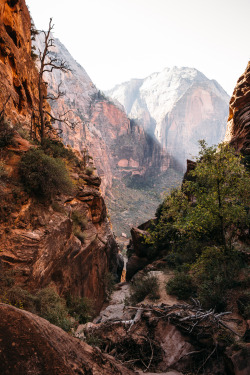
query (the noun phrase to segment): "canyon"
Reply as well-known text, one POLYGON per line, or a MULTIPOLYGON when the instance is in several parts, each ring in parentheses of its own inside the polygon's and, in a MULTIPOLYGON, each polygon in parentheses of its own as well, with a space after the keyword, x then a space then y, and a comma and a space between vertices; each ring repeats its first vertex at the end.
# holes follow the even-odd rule
MULTIPOLYGON (((55 39, 53 54, 69 64, 71 72, 54 72, 46 77, 49 92, 56 94, 58 86, 65 92, 65 96, 56 101, 50 103, 55 114, 71 111, 71 116, 78 125, 72 130, 63 124, 57 125, 61 129, 64 142, 84 153, 88 153, 91 157, 90 164, 96 168, 97 173, 102 179, 101 188, 106 199, 115 234, 120 237, 123 232, 128 236, 132 225, 138 225, 152 217, 164 194, 181 183, 181 179, 186 168, 186 160, 198 155, 198 140, 205 139, 209 145, 216 144, 223 139, 225 132, 229 97, 216 81, 209 80, 201 73, 195 69, 187 68, 166 68, 163 72, 154 74, 143 80, 134 80, 117 86, 104 94, 96 88, 84 68, 77 63, 59 40, 55 39)), ((42 49, 42 40, 40 36, 35 43, 37 49, 42 49)))
MULTIPOLYGON (((151 218, 163 189, 174 187, 181 181, 187 152, 196 152, 192 143, 200 126, 202 134, 208 134, 208 123, 213 127, 210 142, 223 136, 226 94, 215 81, 210 82, 199 72, 191 68, 165 69, 163 76, 172 75, 168 87, 176 89, 167 114, 158 113, 162 122, 157 125, 152 113, 145 106, 139 107, 140 99, 136 99, 138 111, 130 120, 121 104, 105 95, 95 87, 85 71, 71 56, 59 40, 55 40, 56 46, 52 53, 69 63, 71 71, 46 76, 49 91, 56 94, 59 82, 66 95, 55 102, 46 103, 46 108, 56 115, 70 110, 72 120, 77 124, 73 130, 63 124, 54 124, 67 146, 63 147, 58 137, 49 140, 71 157, 64 159, 72 184, 72 190, 64 193, 57 192, 47 200, 42 200, 26 191, 20 176, 20 160, 33 149, 43 152, 42 145, 31 137, 31 120, 38 107, 38 74, 31 48, 31 19, 24 0, 0 0, 0 131, 7 128, 13 136, 11 143, 0 145, 0 372, 7 374, 80 374, 85 375, 140 374, 151 371, 168 375, 181 375, 197 369, 207 374, 247 375, 249 368, 249 344, 238 340, 247 340, 250 325, 237 311, 225 318, 219 313, 202 309, 197 301, 190 305, 165 295, 155 303, 145 300, 143 306, 124 306, 125 302, 119 300, 120 292, 115 303, 120 305, 119 318, 103 320, 104 312, 92 323, 80 327, 76 317, 71 319, 73 327, 69 334, 33 313, 23 310, 24 297, 13 306, 7 296, 21 288, 24 296, 49 288, 66 300, 67 295, 93 301, 93 315, 97 316, 107 301, 108 280, 117 276, 118 262, 118 248, 105 201, 109 204, 111 216, 117 221, 116 233, 127 232, 131 226, 151 218), (180 134, 185 121, 189 128, 183 133, 190 142, 186 152, 183 137, 178 137, 180 143, 170 135, 174 128, 180 134), (218 329, 220 323, 228 325, 228 335, 223 336, 218 329), (88 334, 92 340, 91 346, 86 343, 88 334)), ((231 100, 228 127, 226 139, 234 145, 245 157, 249 156, 249 98, 250 86, 248 65, 246 71, 239 80, 231 100)), ((133 244, 137 258, 145 258, 145 244, 142 237, 150 224, 149 222, 132 231, 133 244)), ((143 279, 144 273, 164 276, 165 259, 147 260, 136 278, 143 279)), ((149 82, 135 80, 128 90, 139 90, 149 82)), ((161 74, 155 73, 149 81, 159 82, 161 74)), ((133 95, 123 105, 133 107, 133 95)), ((118 291, 129 287, 125 284, 117 286, 118 291)), ((36 45, 42 49, 42 42, 39 38, 36 45)), ((155 90, 160 93, 162 85, 155 90)), ((38 304, 34 294, 31 298, 38 304)))

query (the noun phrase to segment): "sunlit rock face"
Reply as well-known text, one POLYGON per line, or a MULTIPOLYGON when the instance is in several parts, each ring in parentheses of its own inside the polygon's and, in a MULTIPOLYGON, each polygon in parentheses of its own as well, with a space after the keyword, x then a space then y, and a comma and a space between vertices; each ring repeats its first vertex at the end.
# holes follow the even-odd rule
POLYGON ((31 25, 30 16, 24 0, 0 0, 0 112, 5 108, 5 113, 13 123, 30 123, 30 117, 32 112, 32 108, 37 106, 38 98, 38 73, 31 55, 31 25))
POLYGON ((144 79, 134 79, 116 86, 111 90, 107 91, 107 95, 120 102, 124 107, 129 117, 138 120, 143 128, 156 137, 164 149, 185 168, 186 159, 198 154, 198 140, 205 139, 208 144, 215 144, 219 142, 223 139, 225 133, 226 121, 228 114, 228 108, 229 96, 216 81, 207 79, 202 73, 193 68, 185 68, 174 67, 165 69, 159 73, 155 73, 144 79))
POLYGON ((236 149, 240 151, 245 155, 250 155, 250 134, 249 130, 250 120, 250 63, 249 61, 244 73, 238 80, 231 99, 230 101, 229 114, 227 129, 225 140, 230 142, 236 149))

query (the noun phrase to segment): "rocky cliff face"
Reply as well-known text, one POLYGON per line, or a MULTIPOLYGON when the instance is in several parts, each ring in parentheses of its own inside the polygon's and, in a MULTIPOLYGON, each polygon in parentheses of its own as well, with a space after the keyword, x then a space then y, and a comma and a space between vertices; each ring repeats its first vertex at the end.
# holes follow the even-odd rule
POLYGON ((24 0, 0 0, 0 104, 0 110, 1 112, 6 102, 5 111, 9 119, 19 123, 25 123, 29 124, 32 110, 37 104, 38 96, 38 73, 31 57, 31 25, 30 16, 24 0))
MULTIPOLYGON (((55 201, 43 203, 25 193, 18 174, 18 165, 21 158, 32 145, 20 136, 25 126, 29 126, 31 113, 37 108, 38 92, 38 73, 34 62, 31 57, 31 23, 28 10, 23 0, 0 0, 0 75, 1 79, 0 102, 0 112, 4 108, 5 118, 14 129, 14 140, 11 145, 5 147, 1 146, 0 163, 1 167, 0 186, 0 236, 1 242, 0 263, 6 268, 12 269, 16 276, 16 281, 29 288, 34 289, 52 284, 60 294, 64 295, 68 292, 76 296, 85 296, 94 300, 95 310, 99 311, 105 298, 105 275, 110 271, 114 271, 116 267, 117 246, 112 233, 106 211, 106 206, 99 188, 101 181, 96 175, 88 176, 84 167, 70 167, 72 179, 75 187, 72 194, 66 196, 58 195, 55 201), (74 235, 72 214, 79 211, 86 221, 81 241, 74 235)), ((79 164, 85 166, 84 161, 80 159, 79 164)))
POLYGON ((17 136, 15 139, 16 145, 6 150, 2 150, 2 156, 5 161, 4 167, 8 174, 1 183, 1 210, 0 229, 1 245, 0 262, 4 267, 11 268, 17 277, 17 281, 31 289, 41 288, 53 284, 61 296, 69 293, 75 296, 84 296, 94 300, 95 311, 99 311, 105 298, 105 276, 108 272, 116 270, 116 262, 117 246, 110 228, 110 224, 107 218, 105 203, 99 189, 100 181, 98 177, 85 175, 84 170, 71 167, 71 176, 75 186, 73 193, 67 196, 58 195, 56 199, 51 202, 40 202, 25 193, 19 180, 17 168, 21 156, 27 151, 30 146, 28 142, 17 136), (84 218, 83 238, 78 239, 73 228, 75 212, 81 214, 84 218))
POLYGON ((249 61, 244 73, 238 80, 231 99, 229 109, 229 115, 226 134, 225 141, 229 141, 236 149, 242 152, 244 156, 249 156, 250 152, 250 135, 249 131, 250 117, 250 63, 249 61))
POLYGON ((217 82, 213 80, 209 80, 200 72, 192 68, 181 68, 175 67, 165 69, 159 73, 155 73, 144 79, 135 79, 117 86, 114 89, 107 91, 107 95, 120 102, 124 107, 129 117, 139 120, 142 127, 157 138, 160 143, 174 159, 176 159, 185 170, 186 160, 187 159, 198 154, 198 139, 205 139, 208 144, 216 144, 223 139, 225 132, 225 127, 228 110, 228 105, 229 97, 217 82))

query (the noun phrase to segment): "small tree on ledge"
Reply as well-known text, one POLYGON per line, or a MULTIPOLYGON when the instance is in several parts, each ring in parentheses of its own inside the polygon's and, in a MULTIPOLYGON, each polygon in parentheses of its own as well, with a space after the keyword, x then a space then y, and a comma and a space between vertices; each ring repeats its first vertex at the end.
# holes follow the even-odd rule
POLYGON ((70 121, 69 114, 72 111, 68 111, 64 113, 59 115, 58 117, 54 117, 50 112, 46 110, 46 100, 57 100, 66 94, 61 90, 61 82, 58 86, 56 95, 51 94, 47 94, 47 83, 44 79, 44 73, 51 73, 55 70, 61 71, 65 73, 71 71, 66 61, 65 61, 54 56, 51 52, 51 48, 55 47, 54 40, 51 34, 54 27, 52 23, 52 18, 50 18, 48 31, 39 31, 44 34, 44 48, 42 52, 39 48, 38 51, 38 58, 40 63, 39 72, 39 80, 38 84, 39 96, 39 106, 38 110, 39 116, 39 127, 40 133, 41 143, 43 143, 45 136, 45 129, 48 123, 55 122, 64 123, 72 129, 76 126, 76 123, 70 121))

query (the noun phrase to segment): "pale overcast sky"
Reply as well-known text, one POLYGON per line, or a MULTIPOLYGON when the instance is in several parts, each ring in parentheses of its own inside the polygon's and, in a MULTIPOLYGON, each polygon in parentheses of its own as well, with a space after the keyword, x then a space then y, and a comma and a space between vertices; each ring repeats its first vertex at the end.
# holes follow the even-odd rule
POLYGON ((193 67, 199 70, 211 79, 216 79, 227 92, 231 95, 237 80, 244 71, 250 56, 250 0, 70 0, 26 0, 37 28, 47 30, 49 18, 53 16, 53 23, 55 24, 54 35, 59 38, 73 56, 85 69, 94 83, 99 89, 104 90, 111 88, 116 84, 126 81, 132 78, 143 78, 153 73, 175 65, 193 67))

